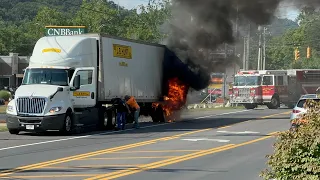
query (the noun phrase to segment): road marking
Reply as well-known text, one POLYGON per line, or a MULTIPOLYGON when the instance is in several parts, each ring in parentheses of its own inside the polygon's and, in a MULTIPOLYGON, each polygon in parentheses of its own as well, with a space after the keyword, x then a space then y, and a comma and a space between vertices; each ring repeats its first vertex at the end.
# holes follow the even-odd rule
POLYGON ((96 176, 100 174, 78 174, 64 175, 60 174, 62 175, 55 175, 57 174, 53 175, 53 174, 51 175, 43 175, 35 176, 37 175, 25 176, 14 176, 4 177, 0 177, 0 179, 19 179, 36 178, 54 178, 71 177, 85 177, 96 176))
POLYGON ((261 117, 260 119, 263 119, 276 116, 279 115, 284 115, 292 113, 290 112, 292 111, 289 111, 281 113, 265 116, 261 117))
MULTIPOLYGON (((95 177, 91 177, 84 180, 94 180, 102 178, 110 177, 115 175, 121 175, 121 173, 135 172, 136 173, 135 171, 142 170, 138 172, 140 172, 146 170, 148 170, 144 168, 151 166, 156 165, 160 163, 173 161, 172 160, 180 159, 191 156, 195 154, 199 154, 209 150, 203 150, 198 152, 185 155, 170 159, 159 161, 153 163, 142 165, 144 166, 139 166, 135 168, 129 168, 125 170, 117 171, 110 173, 105 174, 96 176, 95 177), (169 160, 171 161, 168 161, 169 160)), ((235 144, 228 144, 228 145, 217 147, 212 149, 219 150, 217 149, 222 149, 224 148, 233 146, 235 144)), ((120 177, 122 176, 118 176, 120 177)))
POLYGON ((216 131, 219 133, 223 133, 238 134, 257 134, 261 132, 247 131, 240 132, 232 131, 216 131))
POLYGON ((218 116, 225 115, 233 114, 242 112, 253 111, 251 110, 244 110, 240 111, 230 112, 220 114, 218 115, 209 115, 195 118, 192 119, 204 119, 205 118, 218 116))
POLYGON ((109 164, 105 164, 107 165, 97 165, 81 166, 51 166, 40 168, 41 169, 70 169, 85 168, 90 169, 95 168, 112 167, 135 167, 145 165, 143 164, 123 164, 125 165, 117 164, 113 164, 115 165, 109 164))
POLYGON ((211 149, 185 155, 170 159, 168 159, 156 162, 141 166, 133 168, 129 168, 125 170, 121 170, 110 173, 89 178, 85 179, 86 180, 94 180, 98 179, 103 180, 109 180, 121 177, 126 176, 144 171, 161 167, 173 164, 203 156, 232 149, 238 147, 250 144, 270 138, 279 132, 274 132, 269 134, 267 135, 269 136, 264 137, 238 144, 231 144, 211 149))
POLYGON ((180 140, 189 141, 195 141, 193 142, 200 141, 208 141, 223 142, 229 142, 230 140, 216 139, 201 138, 196 138, 198 139, 182 139, 180 140))
POLYGON ((174 152, 193 152, 202 151, 200 150, 143 150, 139 151, 128 151, 116 152, 112 152, 112 154, 125 154, 140 153, 159 153, 174 152))
POLYGON ((139 147, 156 143, 159 141, 163 141, 170 140, 175 138, 179 138, 182 136, 188 135, 201 132, 212 130, 212 128, 207 128, 209 129, 205 129, 179 134, 173 136, 155 139, 137 143, 130 144, 122 146, 107 149, 86 153, 77 155, 53 160, 34 164, 24 166, 13 169, 8 170, 0 171, 0 177, 6 176, 14 173, 21 172, 25 171, 53 165, 71 161, 78 160, 91 157, 118 151, 125 150, 137 147, 139 147))
POLYGON ((231 127, 232 126, 225 126, 217 128, 218 129, 223 129, 231 127))
POLYGON ((105 160, 120 159, 158 159, 165 158, 169 158, 178 157, 176 156, 157 156, 151 157, 153 156, 149 157, 145 156, 140 157, 138 156, 136 157, 112 157, 108 158, 110 157, 102 158, 93 158, 79 159, 82 160, 105 160))
MULTIPOLYGON (((95 134, 80 136, 68 138, 59 139, 53 140, 45 141, 34 143, 20 145, 3 148, 0 148, 0 151, 4 151, 5 150, 18 148, 32 146, 38 145, 51 143, 65 141, 79 139, 86 138, 98 135, 104 135, 113 134, 137 130, 133 128, 132 129, 128 129, 120 131, 115 131, 99 133, 95 134)), ((247 111, 250 111, 248 110, 241 110, 243 111, 238 111, 225 113, 206 116, 195 118, 194 119, 204 118, 209 117, 213 117, 225 115, 239 113, 247 111)), ((144 129, 154 127, 163 126, 176 123, 178 122, 172 122, 170 123, 166 123, 153 125, 140 127, 140 129, 144 129)))

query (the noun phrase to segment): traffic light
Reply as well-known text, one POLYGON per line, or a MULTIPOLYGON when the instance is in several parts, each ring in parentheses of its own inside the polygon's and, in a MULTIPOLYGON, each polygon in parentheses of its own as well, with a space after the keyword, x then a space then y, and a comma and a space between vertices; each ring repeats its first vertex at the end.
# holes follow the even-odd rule
POLYGON ((307 58, 309 59, 311 56, 311 48, 309 46, 307 49, 307 58))
POLYGON ((300 53, 298 49, 295 49, 295 60, 298 60, 300 57, 300 53))

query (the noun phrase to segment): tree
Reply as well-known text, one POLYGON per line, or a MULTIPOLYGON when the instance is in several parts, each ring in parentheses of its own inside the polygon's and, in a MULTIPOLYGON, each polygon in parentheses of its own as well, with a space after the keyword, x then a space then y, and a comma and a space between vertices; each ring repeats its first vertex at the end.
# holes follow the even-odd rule
POLYGON ((160 27, 165 24, 169 18, 171 14, 170 13, 170 3, 166 0, 158 2, 152 0, 150 4, 145 7, 140 5, 139 9, 135 9, 136 11, 140 10, 140 14, 136 13, 129 16, 124 20, 124 23, 127 28, 127 31, 124 37, 137 39, 146 41, 150 42, 154 42, 158 43, 167 36, 161 31, 160 27))
POLYGON ((316 180, 320 178, 320 120, 319 113, 320 103, 308 100, 305 106, 309 111, 299 119, 292 122, 298 125, 297 131, 286 131, 279 134, 275 143, 274 146, 275 149, 273 154, 267 156, 268 160, 268 164, 270 168, 262 171, 261 175, 264 179, 268 180, 272 179, 283 180, 302 179, 311 180, 316 180))
POLYGON ((118 14, 118 10, 113 8, 102 0, 94 0, 90 1, 83 1, 79 11, 77 13, 75 19, 74 17, 73 25, 83 25, 88 27, 88 31, 91 32, 102 32, 107 33, 107 34, 116 36, 119 35, 119 28, 120 30, 119 24, 120 20, 118 14))

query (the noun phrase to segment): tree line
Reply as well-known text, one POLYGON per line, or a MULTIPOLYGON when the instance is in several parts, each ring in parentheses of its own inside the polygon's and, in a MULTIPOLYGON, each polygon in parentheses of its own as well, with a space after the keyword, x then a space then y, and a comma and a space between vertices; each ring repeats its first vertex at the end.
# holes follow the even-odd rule
POLYGON ((21 55, 31 55, 34 46, 37 40, 44 35, 45 26, 76 26, 83 25, 88 28, 88 32, 103 33, 115 36, 141 40, 151 42, 159 42, 165 38, 166 34, 161 27, 170 16, 170 12, 168 6, 168 0, 158 1, 154 0, 145 6, 140 6, 133 9, 129 10, 117 5, 113 1, 97 0, 43 0, 24 0, 8 0, 0 6, 0 12, 3 12, 0 21, 0 54, 6 55, 10 52, 17 52, 21 55))
MULTIPOLYGON (((102 32, 114 36, 136 39, 151 42, 160 43, 167 35, 168 28, 165 23, 171 18, 170 5, 169 0, 152 0, 147 6, 139 6, 130 10, 120 6, 112 1, 98 0, 4 0, 5 2, 0 4, 0 54, 6 55, 10 52, 17 52, 21 55, 31 55, 34 46, 37 40, 44 35, 44 30, 45 26, 54 25, 78 26, 83 25, 87 27, 89 32, 102 32)), ((266 39, 266 69, 305 68, 320 68, 320 55, 319 57, 320 46, 318 43, 320 36, 318 29, 320 22, 320 13, 311 8, 304 8, 295 22, 287 19, 274 18, 272 23, 266 27, 268 28, 266 39), (300 58, 295 61, 295 49, 300 50, 300 58), (311 57, 306 59, 307 47, 311 47, 311 57)), ((250 69, 255 69, 257 64, 258 54, 258 33, 256 28, 251 31, 251 41, 249 65, 250 69)))

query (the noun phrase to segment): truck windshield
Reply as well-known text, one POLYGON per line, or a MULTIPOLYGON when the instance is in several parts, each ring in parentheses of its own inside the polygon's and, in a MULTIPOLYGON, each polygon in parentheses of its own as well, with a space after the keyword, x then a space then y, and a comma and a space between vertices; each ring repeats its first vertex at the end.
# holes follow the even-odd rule
POLYGON ((68 86, 68 70, 64 69, 49 69, 37 68, 33 68, 31 69, 27 69, 24 76, 23 80, 22 85, 39 84, 59 85, 60 86, 68 86))
POLYGON ((234 86, 245 86, 260 85, 261 83, 261 77, 259 76, 236 76, 235 79, 234 86))

